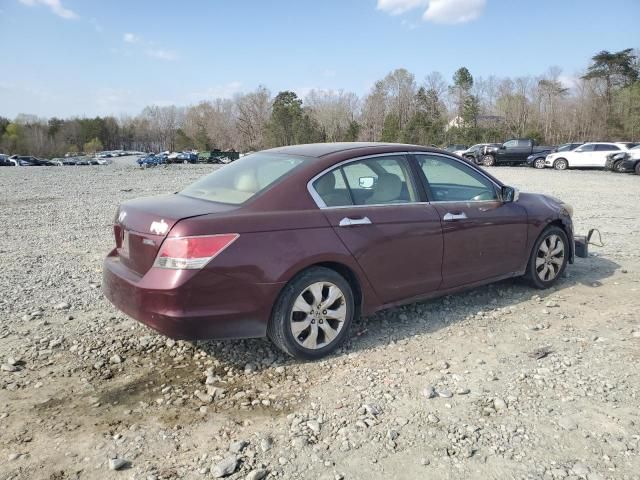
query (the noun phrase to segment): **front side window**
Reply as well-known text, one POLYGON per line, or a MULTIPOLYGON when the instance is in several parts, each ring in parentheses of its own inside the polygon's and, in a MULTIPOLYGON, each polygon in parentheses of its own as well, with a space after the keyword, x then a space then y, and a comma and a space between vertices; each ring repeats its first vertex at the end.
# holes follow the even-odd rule
POLYGON ((245 202, 291 172, 307 160, 287 155, 261 152, 247 156, 221 168, 193 183, 180 192, 180 194, 195 198, 229 204, 237 205, 245 202))
POLYGON ((497 189, 491 181, 470 167, 455 160, 440 156, 430 155, 416 155, 417 161, 427 180, 428 188, 434 201, 453 202, 476 201, 492 201, 498 199, 497 189))
POLYGON ((595 144, 586 144, 577 149, 576 152, 580 153, 583 152, 590 152, 594 151, 595 147, 595 144))
POLYGON ((410 169, 406 160, 403 156, 384 156, 352 162, 328 172, 313 182, 313 188, 323 201, 327 207, 358 205, 399 204, 417 201, 417 194, 411 179, 410 169))

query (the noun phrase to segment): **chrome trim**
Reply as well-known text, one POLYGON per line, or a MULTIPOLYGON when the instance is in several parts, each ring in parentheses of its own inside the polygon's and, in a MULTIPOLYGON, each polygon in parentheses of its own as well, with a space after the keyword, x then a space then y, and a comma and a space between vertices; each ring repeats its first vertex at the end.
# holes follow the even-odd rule
POLYGON ((346 217, 340 220, 339 225, 341 227, 346 227, 360 225, 368 225, 372 224, 371 220, 367 217, 365 215, 365 217, 358 219, 352 219, 348 217, 346 217))
MULTIPOLYGON (((427 155, 441 156, 445 158, 454 160, 459 163, 468 167, 477 172, 492 183, 499 191, 503 186, 498 184, 481 169, 477 167, 475 168, 464 160, 453 156, 436 152, 414 151, 402 151, 397 152, 374 154, 367 155, 344 160, 325 169, 310 179, 307 183, 307 189, 319 209, 331 209, 350 208, 373 207, 394 206, 403 205, 449 203, 482 203, 500 201, 500 199, 490 200, 447 201, 405 202, 382 204, 360 205, 327 206, 320 196, 313 187, 313 182, 325 174, 346 164, 367 159, 388 156, 427 155)), ((416 180, 412 176, 412 180, 416 180)))
POLYGON ((467 215, 463 212, 459 214, 453 214, 449 212, 443 216, 443 220, 446 221, 451 221, 467 219, 467 215))
POLYGON ((334 207, 328 207, 313 187, 313 182, 325 174, 346 164, 373 158, 388 156, 405 156, 410 154, 412 152, 394 152, 390 153, 371 154, 363 156, 356 157, 344 160, 329 167, 312 177, 307 183, 307 189, 317 205, 320 209, 335 208, 371 207, 373 206, 402 205, 420 203, 418 202, 409 202, 389 204, 369 205, 353 205, 334 207))

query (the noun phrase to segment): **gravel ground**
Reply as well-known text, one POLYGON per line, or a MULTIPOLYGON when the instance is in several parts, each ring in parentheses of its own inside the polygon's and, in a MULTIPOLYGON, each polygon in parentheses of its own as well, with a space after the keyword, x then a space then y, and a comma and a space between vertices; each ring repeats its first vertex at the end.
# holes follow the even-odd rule
POLYGON ((123 159, 105 167, 0 168, 0 479, 163 479, 176 478, 387 479, 447 478, 588 479, 639 479, 640 473, 640 261, 638 246, 640 231, 640 177, 601 172, 492 168, 492 173, 523 190, 552 194, 574 204, 576 231, 599 227, 607 246, 593 249, 590 258, 578 260, 554 289, 537 292, 514 280, 460 294, 384 312, 357 322, 352 340, 337 354, 320 362, 304 363, 285 358, 265 340, 186 343, 167 340, 115 310, 101 295, 101 261, 113 244, 111 225, 118 202, 135 197, 175 191, 214 168, 206 165, 179 165, 143 170, 133 167, 133 159, 123 159))

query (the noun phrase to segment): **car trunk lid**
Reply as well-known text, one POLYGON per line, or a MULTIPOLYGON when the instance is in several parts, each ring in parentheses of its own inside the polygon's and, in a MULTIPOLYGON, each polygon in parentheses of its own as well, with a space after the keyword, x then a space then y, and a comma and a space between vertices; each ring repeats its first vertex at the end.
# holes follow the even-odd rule
POLYGON ((175 195, 165 195, 133 200, 123 203, 118 212, 114 227, 116 246, 122 264, 138 274, 143 275, 152 267, 158 251, 163 241, 175 224, 184 219, 203 215, 228 212, 238 207, 193 198, 177 194, 175 195))

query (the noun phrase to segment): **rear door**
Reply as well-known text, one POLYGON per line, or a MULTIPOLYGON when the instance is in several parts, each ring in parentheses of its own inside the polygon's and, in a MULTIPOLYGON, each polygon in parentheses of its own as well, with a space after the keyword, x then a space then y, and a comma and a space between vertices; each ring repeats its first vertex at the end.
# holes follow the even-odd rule
POLYGON ((440 217, 435 207, 420 201, 419 190, 407 158, 402 154, 391 154, 374 156, 347 162, 315 179, 312 186, 316 200, 338 236, 357 261, 383 303, 390 303, 436 291, 440 287, 443 246, 440 217))
POLYGON ((524 139, 520 139, 515 141, 515 146, 508 151, 508 161, 516 162, 520 162, 525 161, 528 155, 531 154, 533 143, 529 140, 524 139))
POLYGON ((596 144, 594 154, 592 155, 591 162, 589 166, 594 167, 604 168, 607 160, 607 155, 613 153, 617 153, 621 151, 621 149, 619 146, 611 144, 596 144))
POLYGON ((517 203, 503 203, 500 198, 498 187, 479 170, 454 158, 436 154, 416 154, 416 159, 432 204, 442 219, 444 245, 441 288, 446 289, 473 283, 517 272, 522 266, 526 255, 527 225, 527 214, 525 209, 517 203))

